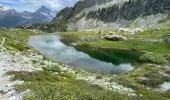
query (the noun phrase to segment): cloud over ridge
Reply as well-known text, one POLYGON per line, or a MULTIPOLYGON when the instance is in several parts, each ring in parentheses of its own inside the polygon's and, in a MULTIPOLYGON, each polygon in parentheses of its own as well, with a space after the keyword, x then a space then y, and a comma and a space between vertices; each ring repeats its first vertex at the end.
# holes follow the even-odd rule
POLYGON ((0 6, 5 6, 13 8, 17 10, 18 11, 34 11, 39 8, 43 5, 55 11, 58 11, 64 8, 65 7, 69 6, 73 6, 78 0, 0 0, 0 6))

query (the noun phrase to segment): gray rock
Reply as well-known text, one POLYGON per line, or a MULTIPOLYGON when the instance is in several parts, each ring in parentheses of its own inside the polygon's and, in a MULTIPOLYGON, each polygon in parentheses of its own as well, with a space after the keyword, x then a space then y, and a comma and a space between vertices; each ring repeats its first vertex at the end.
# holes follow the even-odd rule
POLYGON ((3 90, 0 90, 1 95, 2 94, 6 94, 7 92, 3 90))
POLYGON ((111 35, 107 35, 106 34, 105 39, 115 41, 120 41, 127 40, 127 38, 119 35, 113 35, 115 34, 111 35))

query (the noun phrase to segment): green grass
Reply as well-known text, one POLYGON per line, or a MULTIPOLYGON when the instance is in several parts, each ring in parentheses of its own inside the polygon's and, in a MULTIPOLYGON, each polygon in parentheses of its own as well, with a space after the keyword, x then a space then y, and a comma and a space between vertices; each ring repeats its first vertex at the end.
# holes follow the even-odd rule
POLYGON ((76 80, 72 78, 64 78, 60 77, 63 75, 59 74, 55 74, 47 71, 25 72, 16 72, 14 71, 6 73, 13 76, 12 80, 22 80, 25 82, 24 83, 20 85, 16 85, 15 88, 17 92, 21 92, 25 91, 29 89, 32 92, 30 93, 24 97, 25 99, 26 100, 58 100, 60 97, 60 100, 70 100, 75 99, 82 100, 156 100, 154 99, 166 100, 167 97, 161 97, 161 96, 154 93, 155 94, 148 94, 144 96, 141 97, 139 96, 130 97, 130 96, 124 94, 124 95, 119 93, 106 90, 102 88, 97 85, 93 85, 88 83, 88 82, 81 80, 76 80))
POLYGON ((55 33, 63 36, 77 36, 88 35, 92 35, 96 34, 95 31, 77 31, 73 32, 63 32, 55 33))
POLYGON ((2 37, 6 39, 4 46, 8 49, 12 49, 10 48, 16 49, 21 51, 25 51, 30 49, 30 47, 26 44, 30 36, 44 34, 49 34, 47 33, 39 32, 35 32, 31 30, 23 29, 12 29, 0 28, 0 37, 2 37))
POLYGON ((43 67, 44 72, 45 71, 52 72, 59 72, 60 74, 61 70, 58 66, 49 66, 47 67, 43 67))
POLYGON ((86 82, 87 81, 77 80, 73 79, 75 78, 69 77, 64 77, 62 73, 56 74, 52 72, 51 71, 51 70, 55 70, 57 66, 53 67, 52 66, 50 70, 39 71, 33 72, 20 72, 12 71, 7 73, 8 75, 12 75, 13 76, 12 79, 15 80, 22 80, 26 83, 20 85, 16 85, 15 87, 16 91, 20 92, 24 91, 28 89, 31 90, 31 94, 24 97, 27 100, 49 100, 47 99, 55 100, 59 98, 60 98, 60 100, 80 99, 81 100, 83 99, 88 100, 101 100, 105 99, 110 100, 118 100, 116 99, 122 100, 130 98, 126 95, 123 95, 116 92, 112 92, 108 90, 106 90, 102 88, 97 85, 92 85, 86 82))
POLYGON ((132 37, 137 38, 147 38, 156 39, 160 39, 164 37, 166 35, 170 33, 170 29, 163 29, 157 30, 149 29, 142 32, 139 32, 133 35, 132 37))
POLYGON ((169 20, 168 17, 166 18, 164 18, 158 21, 159 24, 167 22, 169 20))
POLYGON ((165 72, 165 70, 160 69, 154 65, 153 64, 149 64, 145 63, 140 65, 136 68, 135 69, 135 70, 125 74, 120 74, 115 76, 115 77, 111 80, 123 85, 124 86, 134 89, 136 92, 137 93, 147 96, 156 96, 156 95, 161 97, 161 96, 169 98, 170 96, 170 95, 167 90, 167 92, 161 92, 153 90, 152 88, 159 88, 159 86, 161 83, 170 81, 168 78, 169 77, 162 76, 164 75, 160 74, 165 72), (149 87, 150 89, 147 88, 149 87))
POLYGON ((157 64, 167 64, 167 61, 165 57, 158 55, 157 55, 150 53, 145 53, 147 54, 143 54, 139 59, 144 62, 149 62, 157 64))
MULTIPOLYGON (((170 30, 160 29, 162 30, 147 30, 143 32, 139 32, 134 35, 126 35, 122 33, 112 30, 92 31, 86 32, 88 31, 76 32, 65 32, 53 33, 66 36, 99 35, 104 35, 113 32, 126 36, 129 38, 127 41, 109 41, 105 40, 89 41, 78 41, 79 46, 85 46, 93 48, 102 49, 123 49, 146 53, 143 56, 142 60, 150 63, 143 63, 135 64, 135 69, 127 73, 120 74, 116 75, 107 75, 111 78, 113 78, 112 82, 113 81, 123 85, 124 86, 134 89, 137 94, 141 94, 144 96, 131 97, 115 92, 104 89, 96 85, 93 85, 85 81, 79 80, 75 80, 73 75, 69 74, 65 71, 64 72, 57 66, 48 66, 43 68, 43 71, 26 72, 26 71, 21 72, 13 71, 7 73, 8 75, 12 75, 12 80, 22 80, 25 82, 20 85, 16 85, 15 88, 18 92, 22 92, 27 90, 27 89, 31 90, 31 94, 25 95, 25 100, 50 100, 48 99, 55 100, 59 99, 62 100, 82 99, 85 100, 104 100, 102 99, 109 100, 167 100, 170 96, 169 92, 161 92, 153 90, 153 88, 158 87, 161 83, 166 81, 170 81, 167 77, 164 77, 161 73, 169 74, 170 72, 165 70, 162 67, 160 68, 156 66, 160 64, 164 65, 165 60, 170 62, 170 47, 167 43, 163 41, 165 35, 169 34, 170 30), (140 79, 144 77, 149 80, 140 79), (148 86, 152 89, 147 89, 148 86), (153 62, 155 64, 149 64, 153 62)), ((29 37, 33 35, 47 34, 49 33, 35 32, 30 30, 20 29, 6 29, 0 28, 0 37, 6 38, 5 47, 11 49, 11 48, 16 49, 22 51, 33 50, 26 43, 29 37)), ((100 74, 96 74, 98 79, 102 79, 105 75, 100 74)), ((35 64, 38 63, 35 61, 31 61, 35 64)), ((75 72, 79 74, 79 71, 75 72)))
POLYGON ((82 36, 95 35, 103 35, 112 34, 116 34, 123 35, 123 32, 120 32, 116 30, 112 29, 113 30, 95 30, 85 31, 81 31, 67 32, 61 32, 55 33, 53 34, 58 34, 62 36, 82 36))
POLYGON ((159 45, 157 45, 143 41, 136 39, 130 39, 126 41, 118 41, 112 42, 114 41, 101 40, 89 42, 85 42, 83 41, 78 43, 81 45, 86 45, 97 48, 110 48, 125 49, 129 49, 133 50, 144 51, 151 52, 159 54, 166 53, 166 54, 170 53, 169 47, 170 47, 168 44, 162 43, 159 45))
POLYGON ((37 33, 31 30, 23 29, 5 29, 1 28, 0 30, 1 34, 1 36, 5 36, 9 38, 16 39, 16 40, 25 41, 31 36, 41 34, 45 34, 42 32, 37 32, 37 33))

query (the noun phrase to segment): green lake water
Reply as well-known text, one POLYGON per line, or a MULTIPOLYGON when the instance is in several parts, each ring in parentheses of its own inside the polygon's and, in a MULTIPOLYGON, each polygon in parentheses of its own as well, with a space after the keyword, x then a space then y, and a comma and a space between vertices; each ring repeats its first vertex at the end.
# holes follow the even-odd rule
POLYGON ((111 49, 97 49, 86 46, 77 46, 75 47, 67 45, 61 41, 62 39, 61 37, 54 35, 50 35, 48 36, 34 36, 29 39, 28 44, 38 50, 43 54, 53 60, 59 62, 75 67, 83 69, 89 71, 93 72, 106 73, 116 74, 119 73, 125 73, 130 71, 134 69, 133 62, 134 64, 137 60, 139 55, 137 53, 130 51, 121 50, 111 49))

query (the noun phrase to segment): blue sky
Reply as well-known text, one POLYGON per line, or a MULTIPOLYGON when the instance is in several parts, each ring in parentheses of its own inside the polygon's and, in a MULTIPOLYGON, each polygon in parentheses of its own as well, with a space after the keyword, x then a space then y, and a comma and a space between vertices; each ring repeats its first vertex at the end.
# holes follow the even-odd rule
POLYGON ((73 6, 77 0, 0 0, 0 6, 4 6, 16 9, 16 10, 21 12, 22 11, 30 11, 32 12, 39 8, 43 5, 55 11, 63 9, 65 7, 69 6, 73 6))

